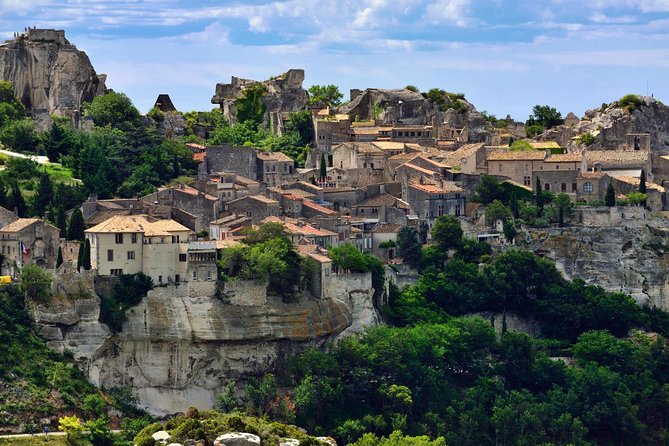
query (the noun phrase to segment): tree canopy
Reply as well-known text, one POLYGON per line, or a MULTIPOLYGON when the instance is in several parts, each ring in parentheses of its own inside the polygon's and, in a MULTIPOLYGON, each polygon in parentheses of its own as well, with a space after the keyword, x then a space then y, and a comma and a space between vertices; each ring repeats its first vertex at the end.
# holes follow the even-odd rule
POLYGON ((327 85, 312 85, 308 90, 310 98, 309 99, 309 104, 314 105, 321 102, 327 106, 337 106, 341 104, 341 100, 344 96, 336 85, 329 84, 327 85))

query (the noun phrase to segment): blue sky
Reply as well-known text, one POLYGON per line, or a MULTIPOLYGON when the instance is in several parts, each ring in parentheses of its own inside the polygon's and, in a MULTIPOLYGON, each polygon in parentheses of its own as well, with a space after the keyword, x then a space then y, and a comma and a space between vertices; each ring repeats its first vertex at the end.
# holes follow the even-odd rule
POLYGON ((423 91, 435 87, 464 94, 477 108, 504 117, 507 113, 520 120, 526 119, 534 104, 550 104, 565 114, 572 111, 581 116, 585 110, 612 101, 628 93, 651 94, 669 104, 669 0, 540 0, 520 2, 505 0, 257 0, 243 2, 200 0, 65 0, 0 0, 0 37, 7 38, 27 26, 65 29, 68 40, 87 52, 97 72, 108 74, 108 87, 127 93, 142 112, 149 110, 159 93, 168 93, 179 110, 209 110, 216 82, 229 82, 230 76, 264 79, 293 67, 306 69, 305 85, 336 83, 346 95, 350 88, 399 88, 411 83, 423 91))

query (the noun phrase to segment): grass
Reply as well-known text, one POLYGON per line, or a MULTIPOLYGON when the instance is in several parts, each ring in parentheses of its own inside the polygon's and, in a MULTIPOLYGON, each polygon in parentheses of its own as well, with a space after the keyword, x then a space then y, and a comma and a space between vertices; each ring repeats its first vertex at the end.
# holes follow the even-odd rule
POLYGON ((76 184, 80 184, 81 180, 74 178, 73 173, 69 168, 65 167, 60 164, 54 163, 49 163, 40 166, 40 169, 44 168, 53 182, 55 183, 76 184))
POLYGON ((66 435, 49 435, 47 436, 34 436, 14 438, 0 438, 0 446, 69 446, 66 435))

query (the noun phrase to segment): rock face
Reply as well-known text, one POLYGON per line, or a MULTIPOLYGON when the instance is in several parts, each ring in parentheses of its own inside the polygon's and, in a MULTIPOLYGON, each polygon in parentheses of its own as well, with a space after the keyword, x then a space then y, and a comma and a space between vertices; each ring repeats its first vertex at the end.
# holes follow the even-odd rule
POLYGON ((31 115, 42 125, 54 114, 78 119, 82 103, 89 102, 97 96, 105 93, 105 75, 97 75, 87 55, 79 50, 66 39, 62 30, 30 29, 15 38, 0 45, 0 79, 9 81, 13 84, 16 96, 20 98, 31 115))
POLYGON ((211 100, 212 104, 219 104, 226 119, 233 124, 237 122, 236 101, 243 97, 244 90, 252 85, 263 84, 266 88, 266 92, 261 100, 267 108, 264 124, 268 124, 274 129, 279 129, 283 126, 281 113, 298 111, 304 109, 308 101, 308 93, 302 86, 305 75, 303 69, 290 69, 285 73, 262 82, 234 77, 229 84, 217 84, 215 93, 211 100))
POLYGON ((215 439, 214 446, 260 446, 261 442, 260 437, 254 434, 248 433, 236 432, 232 432, 221 435, 215 439))
POLYGON ((378 317, 372 305, 372 289, 360 290, 361 279, 357 278, 349 284, 350 292, 338 294, 343 300, 337 298, 318 300, 304 299, 294 304, 284 304, 278 299, 268 298, 263 305, 231 305, 213 297, 211 293, 195 293, 186 285, 155 288, 139 304, 128 312, 128 319, 120 333, 114 336, 104 324, 97 321, 99 314, 99 299, 59 300, 49 307, 37 306, 33 312, 35 319, 50 338, 49 345, 53 348, 72 352, 94 384, 106 387, 131 386, 140 398, 140 404, 152 413, 162 415, 183 411, 190 406, 213 408, 216 395, 227 381, 262 374, 272 369, 276 362, 309 346, 318 346, 344 332, 359 331, 367 325, 378 323, 378 317))
POLYGON ((638 214, 645 212, 642 208, 600 208, 588 210, 589 215, 585 216, 584 226, 565 228, 554 228, 542 230, 532 230, 526 234, 525 240, 517 240, 519 247, 529 249, 554 261, 559 270, 569 279, 580 278, 589 283, 601 286, 609 291, 620 291, 630 295, 641 305, 651 305, 669 311, 669 222, 663 218, 653 218, 647 213, 643 216, 638 214))

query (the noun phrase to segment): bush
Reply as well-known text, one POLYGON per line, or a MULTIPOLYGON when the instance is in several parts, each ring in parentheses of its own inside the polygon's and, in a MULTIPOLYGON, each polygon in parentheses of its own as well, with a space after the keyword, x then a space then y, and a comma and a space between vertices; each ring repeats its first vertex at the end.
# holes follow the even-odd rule
POLYGON ((619 107, 623 108, 632 113, 636 109, 643 105, 644 103, 643 99, 637 95, 633 94, 629 94, 622 97, 618 102, 619 107))
POLYGON ((53 278, 51 274, 38 266, 30 264, 24 266, 20 274, 19 281, 21 290, 25 293, 26 298, 40 302, 44 302, 48 300, 51 295, 51 285, 53 278))
POLYGON ((588 133, 581 135, 578 139, 580 144, 582 144, 586 146, 590 146, 591 145, 596 141, 596 137, 589 133, 588 133))
POLYGON ((100 321, 106 324, 112 332, 116 333, 120 331, 126 319, 126 311, 132 307, 140 303, 142 299, 153 287, 153 282, 151 278, 141 273, 125 275, 119 276, 118 280, 112 288, 110 295, 101 299, 100 312, 100 321))

